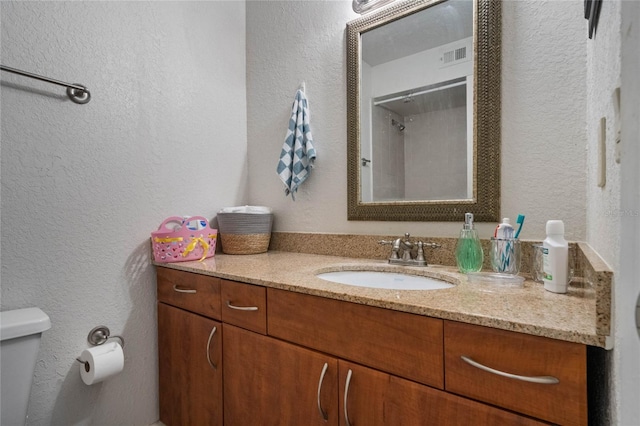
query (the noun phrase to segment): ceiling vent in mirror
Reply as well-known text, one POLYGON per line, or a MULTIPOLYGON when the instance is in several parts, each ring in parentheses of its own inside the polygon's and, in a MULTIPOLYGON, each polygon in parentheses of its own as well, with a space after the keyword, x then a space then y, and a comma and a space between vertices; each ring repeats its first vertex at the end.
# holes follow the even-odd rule
POLYGON ((466 47, 462 47, 457 49, 444 52, 442 60, 443 60, 443 63, 447 64, 451 62, 461 60, 466 58, 466 47))
POLYGON ((471 47, 471 38, 464 40, 464 44, 457 42, 446 45, 441 47, 439 55, 440 63, 440 68, 460 63, 465 62, 471 59, 469 53, 472 52, 471 47))
POLYGON ((352 0, 352 7, 353 11, 361 15, 370 12, 390 3, 396 0, 352 0))

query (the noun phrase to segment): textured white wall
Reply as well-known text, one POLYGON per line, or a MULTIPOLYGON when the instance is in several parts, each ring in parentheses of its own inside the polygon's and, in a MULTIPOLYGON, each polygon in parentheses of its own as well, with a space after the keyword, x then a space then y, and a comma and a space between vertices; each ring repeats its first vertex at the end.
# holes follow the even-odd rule
POLYGON ((88 86, 93 96, 90 103, 78 106, 67 99, 62 88, 2 72, 2 162, 2 310, 38 305, 50 316, 54 328, 44 333, 29 408, 30 425, 126 424, 143 425, 157 421, 157 376, 155 274, 149 262, 149 234, 167 216, 178 214, 201 214, 211 219, 219 208, 246 202, 245 3, 237 2, 1 2, 2 28, 1 64, 88 86), (85 338, 91 328, 102 323, 125 338, 125 372, 101 384, 88 387, 81 382, 76 358, 87 345, 85 338))
MULTIPOLYGON (((401 234, 408 231, 415 235, 456 236, 462 225, 458 223, 409 222, 369 222, 347 221, 346 170, 346 57, 345 24, 358 16, 351 10, 351 1, 337 1, 247 2, 247 63, 248 135, 250 172, 249 190, 252 203, 273 206, 276 217, 274 229, 280 231, 381 234, 401 234), (301 188, 296 203, 285 197, 275 171, 295 91, 300 81, 305 81, 311 110, 311 125, 318 153, 316 167, 301 188)), ((569 240, 585 240, 585 145, 585 84, 586 66, 582 0, 551 2, 503 2, 502 214, 514 219, 520 212, 527 215, 522 238, 544 238, 546 219, 564 219, 569 240)), ((496 225, 486 223, 479 226, 482 237, 488 237, 496 225)))
POLYGON ((621 81, 622 95, 621 99, 622 151, 620 180, 621 190, 621 211, 628 212, 620 216, 620 272, 616 272, 615 311, 615 320, 616 336, 615 347, 618 385, 614 388, 616 392, 616 424, 632 424, 640 419, 640 408, 637 397, 640 393, 640 304, 640 262, 640 196, 640 97, 640 14, 640 2, 624 1, 621 5, 621 81))
POLYGON ((637 46, 640 41, 640 7, 636 1, 613 1, 603 4, 596 36, 587 43, 587 103, 588 157, 587 206, 587 240, 610 265, 614 271, 613 324, 614 344, 612 360, 613 405, 611 424, 627 425, 636 424, 640 416, 640 408, 637 403, 640 392, 640 332, 635 326, 636 312, 640 292, 638 258, 640 251, 640 200, 638 166, 640 159, 638 144, 640 140, 638 121, 640 114, 640 92, 638 80, 640 73, 640 53, 637 46), (602 188, 597 187, 598 141, 598 124, 601 117, 606 117, 606 186, 602 188), (621 164, 616 164, 614 159, 616 122, 622 123, 621 164), (621 87, 623 100, 621 109, 622 117, 615 112, 613 92, 616 87, 621 87))
POLYGON ((602 8, 597 32, 595 37, 587 42, 587 157, 587 240, 590 244, 614 270, 618 270, 619 262, 619 235, 617 231, 620 221, 620 165, 616 163, 614 157, 616 116, 614 112, 613 92, 615 88, 620 86, 621 1, 612 1, 602 8), (601 116, 606 118, 606 185, 602 188, 597 186, 599 125, 601 116))
POLYGON ((522 234, 524 238, 544 238, 546 220, 559 219, 564 220, 567 240, 585 240, 585 169, 586 165, 585 122, 586 107, 585 86, 586 65, 585 52, 585 37, 584 2, 580 0, 564 1, 503 1, 502 65, 502 213, 513 218, 519 213, 526 213, 526 223, 522 234))
POLYGON ((640 408, 637 403, 637 397, 640 392, 640 329, 636 328, 640 289, 638 282, 640 246, 640 201, 638 165, 640 161, 640 137, 638 122, 640 115, 640 53, 637 48, 640 41, 640 5, 633 1, 614 1, 603 4, 596 36, 587 43, 587 133, 588 137, 587 184, 587 241, 607 261, 614 271, 613 302, 613 329, 614 345, 611 360, 612 405, 610 424, 635 425, 640 417, 640 408), (603 188, 597 187, 598 144, 598 125, 601 117, 606 117, 606 184, 603 188), (622 125, 621 164, 615 162, 616 123, 622 125), (613 90, 621 86, 622 105, 621 116, 615 112, 613 90))
POLYGON ((625 394, 631 390, 615 384, 621 384, 621 373, 626 355, 620 343, 629 338, 621 324, 620 309, 624 308, 624 304, 631 302, 631 294, 619 285, 620 247, 622 233, 619 232, 621 220, 620 165, 615 163, 614 155, 615 145, 615 124, 617 119, 614 108, 613 90, 620 85, 621 59, 621 1, 612 1, 602 8, 595 37, 587 42, 587 150, 587 235, 587 241, 614 270, 612 332, 614 339, 614 346, 609 369, 613 392, 612 399, 611 424, 626 424, 619 421, 624 417, 620 405, 625 394), (602 117, 606 118, 606 186, 598 188, 599 138, 600 121, 602 117))

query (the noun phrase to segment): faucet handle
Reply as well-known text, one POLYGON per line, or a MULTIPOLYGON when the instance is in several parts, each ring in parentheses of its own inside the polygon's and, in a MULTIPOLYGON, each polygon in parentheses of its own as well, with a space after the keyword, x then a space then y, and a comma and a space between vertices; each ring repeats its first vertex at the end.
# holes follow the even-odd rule
POLYGON ((426 264, 426 260, 424 256, 424 249, 423 251, 424 244, 422 241, 418 241, 417 244, 418 248, 415 260, 418 262, 425 262, 426 264))
POLYGON ((399 244, 399 239, 395 240, 391 240, 393 241, 386 240, 382 240, 378 241, 378 244, 385 245, 392 245, 391 255, 390 255, 389 259, 397 259, 399 258, 398 254, 399 248, 400 242, 399 244))
POLYGON ((440 244, 429 242, 422 242, 422 243, 424 247, 436 248, 440 248, 441 246, 440 244))

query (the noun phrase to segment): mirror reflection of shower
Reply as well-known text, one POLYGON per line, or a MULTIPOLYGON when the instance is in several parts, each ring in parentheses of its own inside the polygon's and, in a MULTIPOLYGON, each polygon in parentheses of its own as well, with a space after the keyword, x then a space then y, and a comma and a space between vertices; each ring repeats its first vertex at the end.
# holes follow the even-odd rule
POLYGON ((359 123, 357 141, 359 150, 357 160, 363 157, 373 162, 358 166, 360 192, 356 195, 362 203, 378 203, 414 201, 422 202, 459 200, 472 201, 475 196, 474 95, 475 57, 474 24, 474 2, 469 0, 436 0, 426 9, 360 32, 358 90, 355 94, 360 107, 357 112, 359 123))
POLYGON ((371 104, 371 142, 365 154, 374 161, 365 169, 361 169, 363 201, 435 200, 468 199, 472 197, 473 138, 470 132, 473 110, 467 107, 473 90, 465 76, 373 98, 371 104))

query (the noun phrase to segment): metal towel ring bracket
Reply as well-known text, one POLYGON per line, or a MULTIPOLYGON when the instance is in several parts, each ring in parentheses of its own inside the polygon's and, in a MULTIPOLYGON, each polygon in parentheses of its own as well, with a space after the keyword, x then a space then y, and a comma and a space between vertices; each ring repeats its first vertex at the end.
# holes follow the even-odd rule
POLYGON ((71 101, 78 104, 84 104, 88 103, 91 99, 91 94, 86 88, 86 86, 75 83, 74 85, 79 88, 75 88, 70 86, 67 87, 66 92, 71 101))
POLYGON ((78 104, 85 104, 89 102, 92 96, 85 86, 76 83, 72 84, 64 82, 32 73, 1 65, 0 66, 0 70, 20 75, 54 84, 66 87, 67 88, 66 92, 71 101, 78 104))
MULTIPOLYGON (((98 346, 103 344, 107 342, 111 338, 116 338, 120 340, 120 344, 124 349, 125 343, 124 338, 118 335, 114 336, 110 336, 110 331, 108 327, 102 325, 93 328, 89 333, 87 337, 88 343, 92 346, 98 346)), ((85 364, 85 368, 87 368, 87 362, 78 358, 75 359, 82 364, 85 364)))

